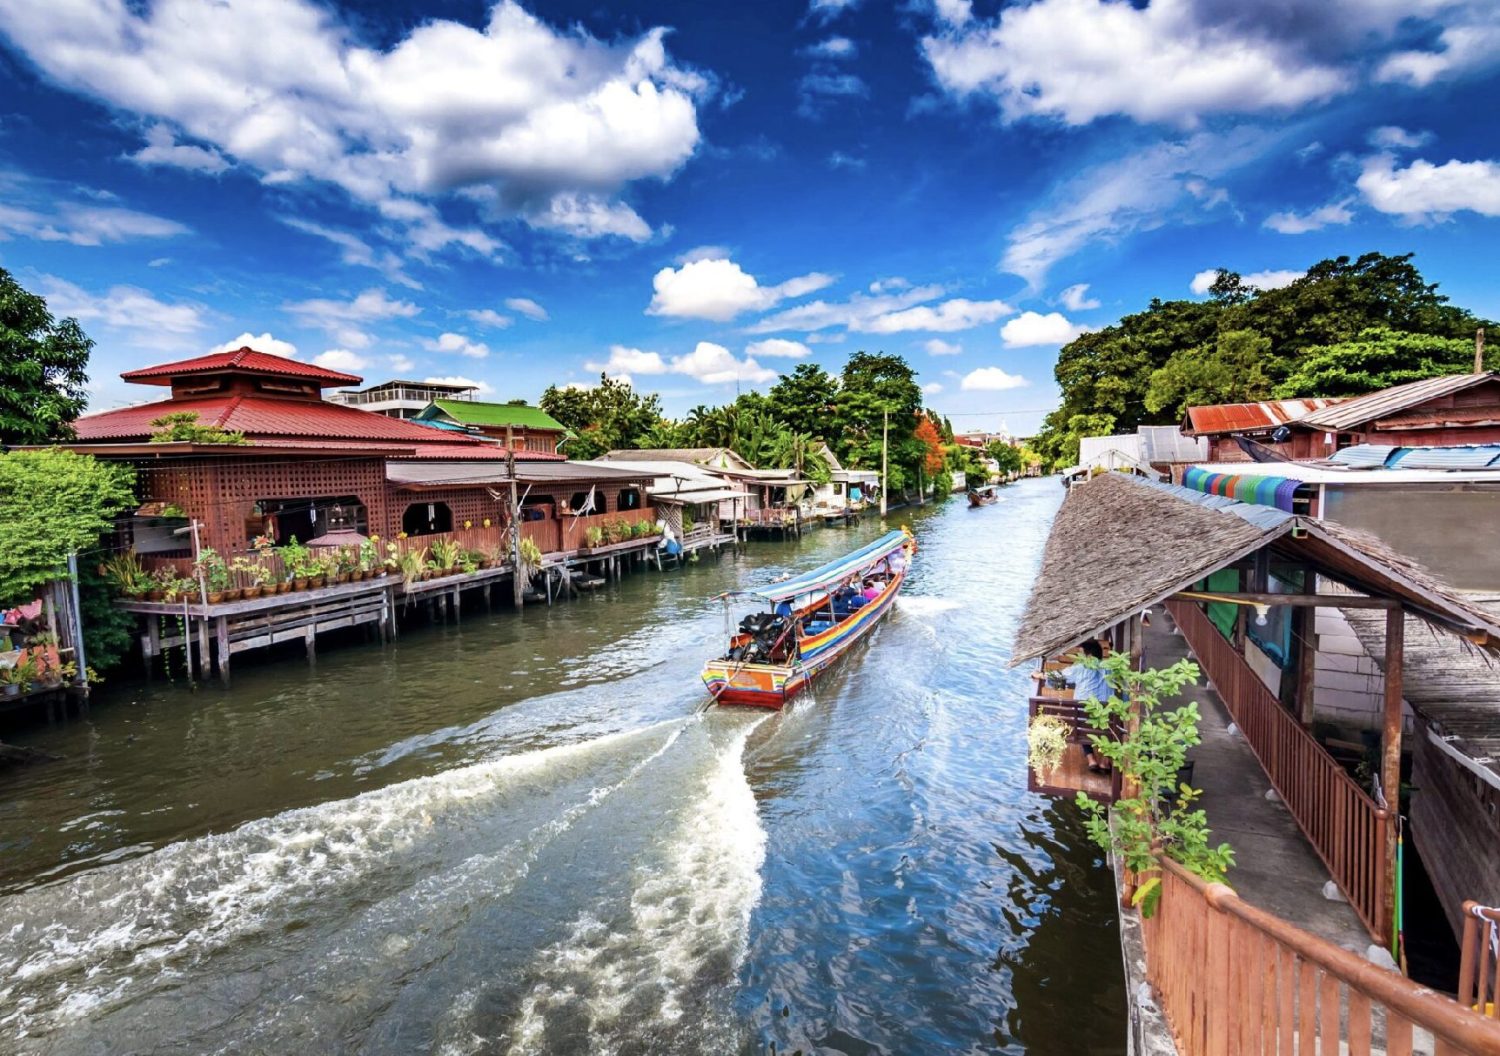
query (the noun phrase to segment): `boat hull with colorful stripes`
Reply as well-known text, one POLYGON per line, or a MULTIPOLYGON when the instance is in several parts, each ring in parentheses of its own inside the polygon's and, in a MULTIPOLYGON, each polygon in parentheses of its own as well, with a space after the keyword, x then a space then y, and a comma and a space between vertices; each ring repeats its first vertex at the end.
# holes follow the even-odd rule
POLYGON ((780 709, 830 667, 851 647, 868 633, 893 606, 905 579, 905 572, 892 577, 878 596, 843 620, 824 631, 800 638, 797 661, 791 665, 747 663, 724 659, 709 661, 702 671, 702 680, 717 703, 780 709))

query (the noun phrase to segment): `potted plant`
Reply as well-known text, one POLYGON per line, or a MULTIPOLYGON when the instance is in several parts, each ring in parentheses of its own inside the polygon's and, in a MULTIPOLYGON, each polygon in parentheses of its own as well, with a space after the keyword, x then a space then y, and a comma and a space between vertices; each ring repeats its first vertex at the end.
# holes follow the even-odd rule
POLYGON ((362 579, 369 579, 374 577, 382 567, 383 564, 378 545, 378 536, 370 536, 360 544, 358 552, 358 568, 362 579))
POLYGON ((425 548, 420 550, 408 549, 400 553, 397 557, 397 570, 401 573, 404 588, 409 591, 413 583, 425 577, 425 571, 427 552, 425 548))
POLYGON ((134 550, 115 556, 100 564, 100 573, 113 583, 122 595, 129 597, 138 597, 147 593, 150 588, 151 581, 134 550))
POLYGON ((602 527, 596 524, 588 527, 585 533, 585 540, 589 549, 597 548, 601 545, 604 537, 604 532, 602 527))
POLYGON ((224 601, 231 584, 229 569, 221 555, 213 547, 203 547, 193 567, 195 573, 205 585, 209 604, 216 604, 224 601))
POLYGON ((0 682, 5 696, 15 696, 25 692, 29 692, 38 673, 36 663, 29 657, 23 656, 11 667, 0 672, 0 682))
POLYGON ((146 599, 153 602, 160 602, 166 599, 168 591, 177 580, 176 570, 169 566, 164 566, 155 570, 150 577, 150 583, 147 590, 146 599))
POLYGON ((434 566, 445 573, 449 573, 458 566, 462 550, 454 539, 440 539, 433 542, 431 549, 431 554, 434 566))
POLYGON ((541 571, 543 556, 539 547, 533 539, 523 538, 519 541, 517 569, 515 574, 528 584, 541 571))

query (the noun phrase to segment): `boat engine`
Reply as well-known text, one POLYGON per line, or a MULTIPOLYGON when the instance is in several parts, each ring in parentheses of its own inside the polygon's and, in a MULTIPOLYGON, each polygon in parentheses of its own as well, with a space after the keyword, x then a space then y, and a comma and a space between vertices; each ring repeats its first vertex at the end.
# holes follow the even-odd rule
POLYGON ((773 652, 785 652, 785 648, 778 650, 777 646, 788 633, 791 621, 789 617, 768 613, 757 613, 745 617, 740 624, 740 633, 750 636, 749 640, 731 650, 728 659, 752 663, 773 663, 773 652))

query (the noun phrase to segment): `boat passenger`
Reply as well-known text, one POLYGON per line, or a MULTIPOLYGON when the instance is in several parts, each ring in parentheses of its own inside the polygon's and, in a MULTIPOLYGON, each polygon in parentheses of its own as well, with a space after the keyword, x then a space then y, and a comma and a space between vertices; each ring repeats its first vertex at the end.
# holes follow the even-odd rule
POLYGON ((892 576, 898 575, 904 572, 906 567, 906 558, 905 549, 894 551, 887 559, 887 566, 892 576))
POLYGON ((880 594, 883 586, 876 580, 872 578, 865 580, 862 596, 867 603, 876 599, 880 594))

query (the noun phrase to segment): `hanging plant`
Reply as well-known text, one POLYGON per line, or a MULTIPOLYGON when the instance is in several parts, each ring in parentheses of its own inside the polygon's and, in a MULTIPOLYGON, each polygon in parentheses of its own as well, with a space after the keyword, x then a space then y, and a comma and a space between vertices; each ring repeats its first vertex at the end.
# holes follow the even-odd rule
POLYGON ((1060 764, 1068 743, 1069 729, 1066 723, 1054 715, 1040 714, 1031 720, 1027 731, 1028 753, 1028 763, 1039 782, 1045 782, 1047 778, 1060 764))

